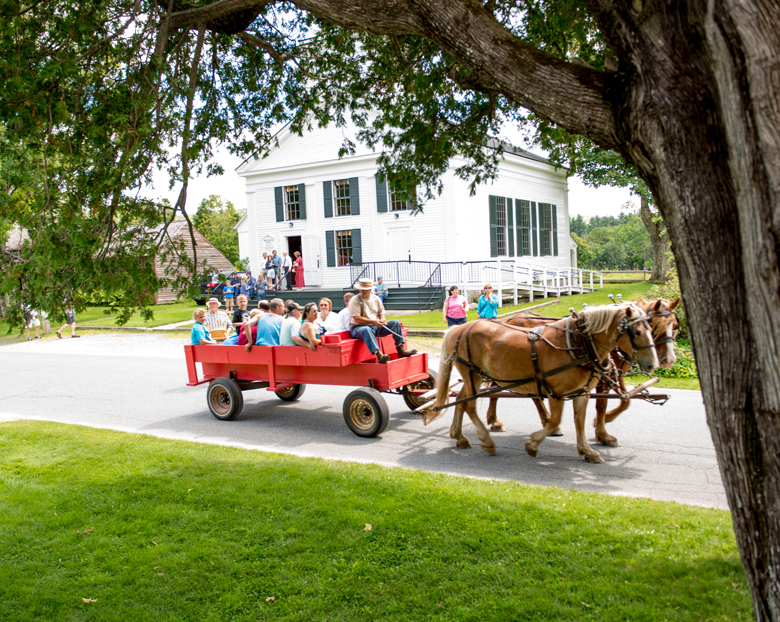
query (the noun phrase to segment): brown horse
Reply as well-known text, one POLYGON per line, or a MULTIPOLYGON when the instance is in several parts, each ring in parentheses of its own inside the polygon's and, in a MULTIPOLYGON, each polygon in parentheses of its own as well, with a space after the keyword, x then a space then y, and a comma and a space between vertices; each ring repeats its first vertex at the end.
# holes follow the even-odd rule
MULTIPOLYGON (((674 339, 679 329, 679 322, 675 310, 681 302, 679 298, 671 302, 661 299, 648 301, 641 299, 632 302, 645 312, 650 319, 650 325, 661 368, 670 368, 676 361, 674 346, 674 339)), ((597 442, 609 446, 619 446, 617 439, 606 432, 605 423, 612 421, 630 406, 630 400, 624 400, 613 410, 606 412, 607 399, 599 398, 596 402, 596 416, 594 423, 597 442)), ((526 328, 532 328, 553 323, 561 319, 532 313, 515 315, 502 321, 505 323, 526 328)), ((615 366, 615 380, 620 386, 622 390, 626 391, 624 375, 632 366, 624 353, 613 351, 611 357, 615 366)), ((491 431, 505 431, 503 423, 497 420, 497 408, 498 398, 490 398, 486 419, 491 431)), ((533 401, 539 414, 542 425, 546 425, 549 415, 541 399, 535 397, 533 401)), ((612 388, 608 383, 602 382, 597 385, 596 393, 609 392, 612 388)), ((549 436, 563 436, 559 427, 549 436)))
MULTIPOLYGON (((662 299, 648 301, 641 299, 633 302, 649 316, 653 338, 661 367, 667 369, 672 367, 676 361, 674 346, 675 337, 679 330, 679 321, 675 311, 681 302, 678 298, 673 301, 662 299)), ((608 399, 598 398, 596 402, 596 416, 594 420, 595 434, 598 442, 607 446, 619 446, 617 439, 606 431, 605 424, 612 421, 630 406, 630 400, 621 401, 612 411, 606 411, 608 399)), ((624 375, 631 367, 630 361, 624 356, 619 353, 613 352, 611 356, 618 372, 618 381, 622 390, 626 391, 624 375)), ((609 391, 609 387, 602 382, 597 387, 597 393, 609 391)))
POLYGON ((495 444, 477 415, 473 397, 486 378, 519 394, 547 397, 550 401, 550 418, 542 429, 532 434, 524 449, 535 458, 541 441, 559 426, 564 400, 570 398, 574 400, 578 453, 590 462, 603 462, 600 454, 589 447, 584 435, 584 418, 589 392, 598 382, 611 351, 620 343, 627 351, 631 351, 644 372, 651 373, 659 364, 646 315, 632 303, 586 309, 578 315, 576 324, 565 318, 534 330, 513 327, 494 321, 482 320, 455 327, 446 333, 443 341, 436 399, 422 419, 427 424, 434 420, 446 406, 452 367, 456 366, 464 381, 457 402, 450 434, 460 448, 471 447, 470 442, 462 433, 462 418, 464 409, 475 425, 483 450, 494 454, 495 444), (573 335, 573 352, 567 346, 567 330, 573 335))

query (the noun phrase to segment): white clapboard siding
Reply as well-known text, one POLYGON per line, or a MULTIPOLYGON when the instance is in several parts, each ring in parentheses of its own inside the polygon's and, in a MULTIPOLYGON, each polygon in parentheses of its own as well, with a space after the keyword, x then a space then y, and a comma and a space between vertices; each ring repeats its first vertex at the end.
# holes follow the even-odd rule
POLYGON ((356 155, 338 159, 338 151, 346 137, 354 139, 356 129, 351 126, 346 128, 316 128, 300 137, 284 129, 278 136, 279 143, 265 159, 248 161, 237 172, 246 179, 248 199, 245 236, 239 238, 241 257, 249 256, 253 271, 260 268, 262 253, 269 246, 280 252, 288 250, 287 238, 291 236, 316 236, 318 241, 322 288, 346 287, 350 282, 350 267, 327 267, 325 231, 361 229, 363 263, 398 259, 400 240, 410 239, 412 259, 416 261, 457 262, 485 260, 490 257, 489 199, 490 195, 554 204, 557 212, 558 256, 517 258, 551 267, 568 267, 571 261, 566 169, 558 169, 537 157, 506 154, 499 165, 499 175, 493 183, 480 185, 471 197, 467 182, 456 177, 453 170, 464 162, 455 160, 443 178, 443 193, 423 204, 423 212, 416 215, 400 211, 377 213, 376 190, 377 154, 358 144, 356 155), (325 217, 323 203, 323 181, 358 178, 360 201, 360 215, 325 217), (276 186, 305 184, 306 220, 276 222, 274 191, 276 186))

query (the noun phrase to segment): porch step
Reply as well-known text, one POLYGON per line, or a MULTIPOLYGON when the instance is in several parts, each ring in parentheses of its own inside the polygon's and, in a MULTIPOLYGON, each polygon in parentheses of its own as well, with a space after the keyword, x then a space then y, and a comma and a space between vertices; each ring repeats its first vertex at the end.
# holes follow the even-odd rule
MULTIPOLYGON (((432 288, 404 287, 400 288, 388 288, 389 294, 384 303, 386 310, 417 310, 420 305, 420 300, 427 302, 421 309, 430 310, 442 307, 445 291, 442 287, 432 288)), ((348 290, 342 289, 330 289, 308 288, 301 291, 295 291, 267 292, 267 300, 277 297, 286 300, 290 299, 302 306, 309 302, 317 302, 324 297, 331 299, 334 311, 338 312, 344 308, 343 297, 348 290)), ((254 308, 256 303, 250 303, 249 307, 254 308)), ((351 291, 358 293, 356 289, 351 291)))

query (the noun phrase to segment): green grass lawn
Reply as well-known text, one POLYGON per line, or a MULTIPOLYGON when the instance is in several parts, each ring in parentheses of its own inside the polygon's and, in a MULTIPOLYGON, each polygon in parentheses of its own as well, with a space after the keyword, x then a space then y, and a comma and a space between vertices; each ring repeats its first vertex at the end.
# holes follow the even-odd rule
POLYGON ((574 621, 751 620, 751 606, 728 512, 676 504, 532 487, 512 482, 482 481, 424 472, 279 455, 44 422, 0 423, 0 620, 247 620, 440 620, 445 621, 570 620, 574 621))
MULTIPOLYGON (((646 296, 653 284, 645 282, 627 284, 605 284, 604 288, 591 293, 568 296, 562 296, 556 304, 539 309, 534 312, 555 317, 560 317, 567 314, 570 307, 574 307, 578 311, 582 309, 582 302, 594 306, 612 303, 607 297, 610 293, 614 295, 621 294, 624 300, 635 300, 646 296)), ((432 329, 447 330, 446 322, 442 320, 442 312, 437 311, 399 316, 388 315, 388 319, 397 319, 403 322, 407 328, 416 329, 432 329)), ((498 310, 501 314, 522 309, 555 299, 537 299, 532 303, 526 303, 516 306, 504 306, 498 310)), ((475 310, 468 312, 468 320, 477 319, 477 314, 475 310)))

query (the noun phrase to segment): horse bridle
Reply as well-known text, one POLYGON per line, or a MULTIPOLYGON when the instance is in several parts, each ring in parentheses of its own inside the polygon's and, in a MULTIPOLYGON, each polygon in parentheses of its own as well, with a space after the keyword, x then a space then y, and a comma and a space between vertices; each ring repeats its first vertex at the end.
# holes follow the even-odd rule
MULTIPOLYGON (((647 318, 658 317, 673 317, 679 332, 679 318, 676 312, 668 309, 664 306, 662 310, 663 311, 651 312, 647 314, 647 318)), ((668 336, 664 335, 657 339, 653 335, 653 340, 656 346, 661 345, 675 341, 674 332, 673 330, 673 336, 668 336)))

